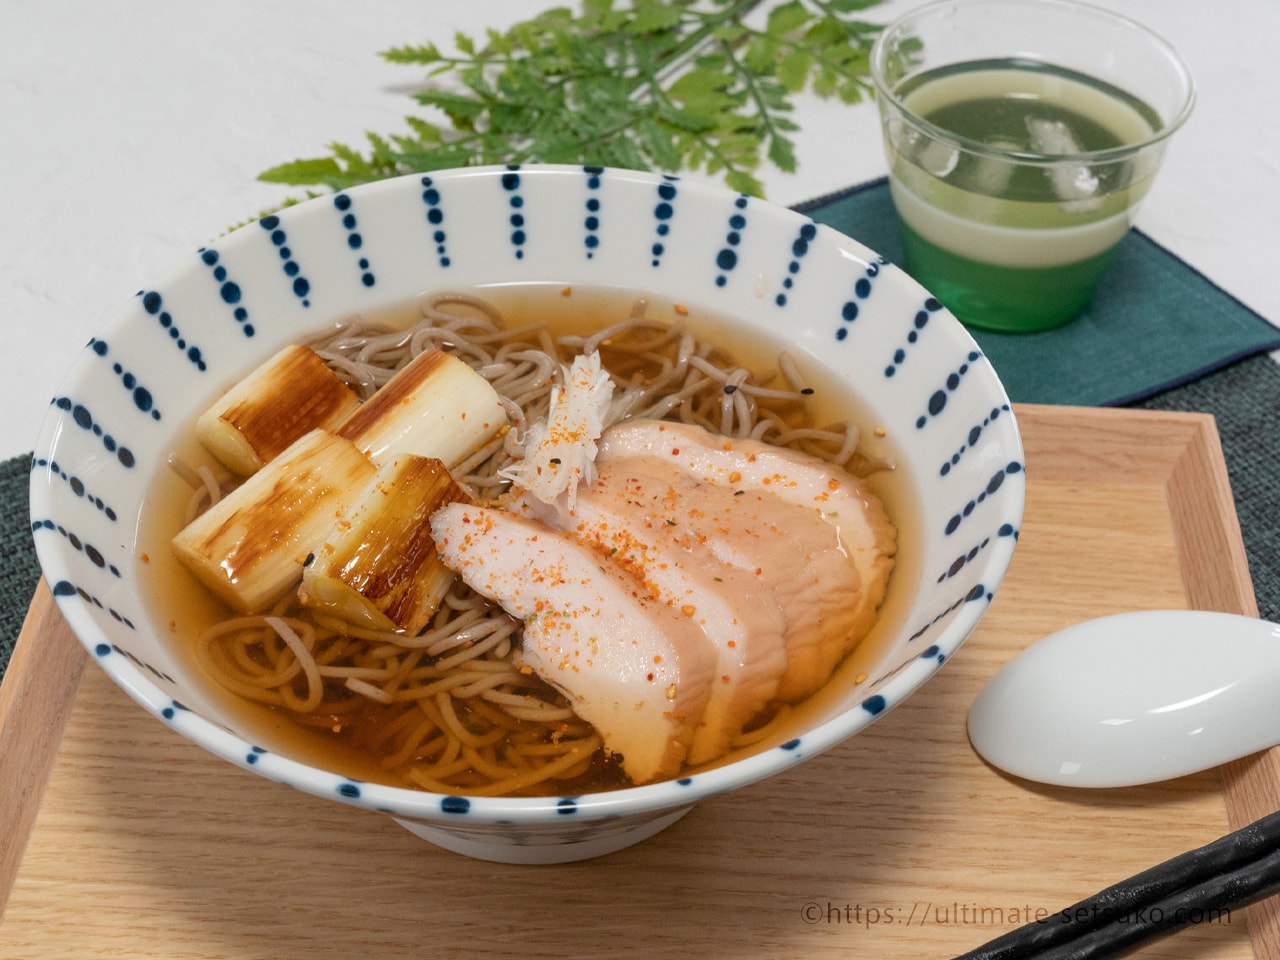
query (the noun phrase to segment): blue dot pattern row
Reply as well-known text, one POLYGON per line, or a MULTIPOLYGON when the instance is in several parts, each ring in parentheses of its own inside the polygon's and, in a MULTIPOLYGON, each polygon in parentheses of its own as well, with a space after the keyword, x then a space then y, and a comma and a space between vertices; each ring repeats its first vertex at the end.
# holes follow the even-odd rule
POLYGON ((946 477, 954 467, 958 466, 967 451, 977 445, 981 438, 984 431, 1003 416, 1011 413, 1009 404, 1002 404, 1001 406, 992 408, 982 422, 971 427, 963 444, 953 452, 948 461, 944 462, 939 469, 939 476, 946 477))
POLYGON ((585 215, 583 226, 585 232, 584 243, 587 259, 593 259, 600 243, 600 224, 601 202, 599 194, 602 183, 603 168, 596 166, 588 166, 583 168, 586 175, 586 185, 589 195, 585 202, 585 215))
MULTIPOLYGON (((979 583, 971 587, 967 593, 956 600, 918 629, 911 636, 911 641, 917 640, 929 633, 940 623, 944 621, 960 607, 967 603, 982 601, 988 602, 992 599, 993 595, 983 584, 979 583)), ((883 682, 886 677, 878 678, 876 682, 883 682)))
POLYGON ((980 358, 981 354, 976 351, 971 351, 957 369, 946 376, 944 386, 933 391, 927 401, 927 412, 920 415, 916 421, 916 429, 922 429, 928 424, 930 419, 939 416, 946 407, 949 395, 959 388, 965 376, 973 369, 972 364, 980 358))
POLYGON ((915 312, 911 319, 911 327, 905 337, 906 345, 896 349, 892 357, 892 361, 885 366, 884 373, 886 378, 895 376, 901 366, 906 362, 910 349, 919 343, 923 334, 929 323, 931 315, 943 309, 942 305, 936 298, 928 297, 921 308, 915 312))
POLYGON ((420 182, 422 189, 421 199, 426 207, 425 219, 431 228, 438 265, 442 268, 448 268, 451 264, 447 244, 448 237, 444 227, 445 215, 441 204, 442 200, 441 194, 432 177, 422 176, 420 182))
POLYGON ((69 413, 72 421, 75 425, 87 431, 100 440, 103 447, 107 452, 112 454, 121 465, 130 468, 136 467, 136 459, 131 449, 120 444, 112 434, 107 432, 101 424, 97 423, 88 407, 67 397, 59 396, 52 399, 52 405, 62 411, 69 413))
MULTIPOLYGON (((162 417, 160 410, 156 408, 152 392, 140 383, 135 375, 124 368, 122 364, 117 362, 112 364, 112 371, 119 379, 122 385, 130 394, 134 406, 155 421, 160 421, 162 417)), ((93 338, 89 344, 89 349, 98 357, 106 357, 109 352, 109 345, 103 339, 93 338)))
POLYGON ((502 188, 508 195, 507 203, 511 211, 509 218, 511 229, 509 239, 514 251, 515 259, 524 259, 524 246, 529 239, 525 229, 524 197, 520 191, 521 182, 518 165, 508 166, 508 172, 503 174, 500 181, 502 188))
MULTIPOLYGON (((972 563, 991 543, 991 537, 985 537, 978 543, 970 548, 967 552, 956 557, 944 573, 939 575, 936 582, 941 583, 960 574, 968 564, 972 563)), ((1011 524, 1005 523, 1000 526, 995 535, 998 539, 1008 537, 1017 538, 1018 532, 1011 524)))
POLYGON ((56 598, 61 597, 78 596, 84 601, 99 609, 105 610, 112 618, 130 629, 136 629, 132 621, 120 612, 108 607, 98 598, 87 591, 66 580, 58 580, 50 586, 51 595, 56 598))
MULTIPOLYGON (((358 228, 358 220, 353 210, 353 200, 348 193, 338 193, 333 200, 334 207, 341 215, 341 223, 347 235, 347 246, 353 251, 359 251, 363 247, 364 239, 358 228)), ((356 261, 360 271, 360 281, 364 287, 373 287, 377 280, 371 269, 371 264, 367 257, 362 256, 356 261)))
POLYGON ((108 561, 100 549, 82 539, 70 530, 50 519, 32 520, 31 527, 33 534, 46 530, 56 532, 65 538, 70 546, 76 551, 88 558, 93 565, 108 572, 118 580, 122 575, 118 566, 108 561))
POLYGON ((994 494, 1002 487, 1006 477, 1022 473, 1022 464, 1018 462, 1010 462, 991 476, 982 491, 972 498, 962 507, 961 511, 950 518, 945 527, 945 533, 949 536, 955 533, 961 526, 965 519, 970 516, 981 503, 994 494))
POLYGON ((31 462, 32 470, 47 470, 66 484, 75 496, 83 499, 90 503, 110 521, 114 523, 118 520, 117 511, 100 497, 91 493, 85 483, 80 477, 70 474, 59 466, 57 462, 42 457, 34 456, 31 462))
POLYGON ((724 241, 724 245, 717 253, 715 258, 716 266, 720 272, 713 281, 717 287, 724 287, 728 281, 728 275, 737 266, 739 257, 736 248, 741 244, 748 221, 744 213, 750 200, 744 195, 739 195, 734 202, 735 211, 728 219, 728 229, 724 241))
MULTIPOLYGON (((131 619, 119 611, 105 605, 103 601, 85 589, 65 580, 60 580, 52 585, 51 592, 54 597, 64 597, 75 596, 110 615, 112 619, 131 630, 137 629, 131 619)), ((155 679, 172 685, 175 681, 171 675, 134 654, 118 643, 111 644, 100 642, 94 646, 94 654, 100 658, 116 655, 121 656, 155 679)), ((160 713, 165 720, 173 720, 177 710, 185 709, 178 701, 172 701, 172 709, 166 709, 160 713)))
POLYGON ((873 293, 875 280, 879 277, 883 266, 888 262, 882 257, 878 257, 867 264, 863 275, 854 281, 851 297, 842 304, 840 314, 840 322, 835 329, 835 338, 838 342, 847 340, 850 333, 851 325, 857 320, 861 311, 860 302, 869 299, 873 293))
MULTIPOLYGON (((792 256, 788 263, 786 271, 787 275, 782 282, 782 290, 775 295, 775 304, 780 307, 786 306, 789 292, 794 288, 797 275, 800 273, 802 261, 808 252, 811 243, 816 236, 817 232, 816 224, 811 221, 801 226, 796 237, 793 241, 791 249, 792 256)), ((853 313, 856 317, 856 306, 853 313)))
POLYGON ((310 282, 302 272, 301 266, 293 256, 293 250, 289 247, 287 233, 281 226, 280 218, 273 214, 259 219, 259 226, 268 234, 270 241, 277 251, 283 273, 289 281, 292 292, 304 307, 309 307, 310 282))
POLYGON ((242 292, 239 284, 230 279, 226 267, 219 262, 220 257, 217 251, 207 248, 200 251, 201 261, 211 269, 211 274, 218 286, 220 300, 232 308, 232 315, 245 337, 253 337, 256 329, 250 321, 247 309, 241 304, 242 292))
POLYGON ((655 268, 659 267, 666 252, 666 242, 671 232, 673 219, 675 215, 675 203, 677 196, 677 177, 667 175, 656 186, 657 201, 653 210, 655 239, 650 248, 652 256, 651 266, 655 268))
POLYGON ((178 349, 184 352, 188 360, 201 372, 206 371, 206 365, 200 348, 190 343, 180 330, 170 312, 164 308, 163 299, 158 291, 145 291, 140 294, 143 310, 156 318, 160 326, 178 349))
MULTIPOLYGON (((174 678, 164 671, 157 668, 141 659, 119 644, 98 643, 94 649, 95 655, 102 659, 114 655, 121 656, 157 680, 168 683, 174 683, 174 678)), ((185 710, 178 701, 170 701, 170 707, 161 711, 161 716, 168 720, 173 720, 176 716, 179 709, 185 710)), ((77 589, 68 584, 64 584, 68 589, 74 591, 77 589)))

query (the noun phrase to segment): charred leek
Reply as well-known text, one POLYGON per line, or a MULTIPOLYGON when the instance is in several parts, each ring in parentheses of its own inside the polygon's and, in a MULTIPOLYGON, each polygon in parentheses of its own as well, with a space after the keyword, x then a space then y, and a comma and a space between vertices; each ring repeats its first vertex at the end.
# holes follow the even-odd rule
POLYGON ((230 389, 196 420, 197 439, 225 466, 243 477, 252 474, 313 428, 329 429, 345 419, 360 404, 357 396, 311 348, 294 344, 283 349, 230 389))
POLYGON ((338 434, 352 441, 375 462, 385 463, 403 454, 439 459, 449 468, 456 467, 507 425, 507 415, 498 395, 486 379, 461 360, 437 349, 419 354, 338 427, 338 434))
POLYGON ((453 580, 454 574, 440 562, 429 526, 430 516, 445 503, 470 500, 440 460, 406 455, 385 463, 344 515, 331 528, 304 569, 298 598, 315 612, 318 619, 331 618, 362 627, 416 634, 427 625, 453 580))
POLYGON ((242 613, 263 612, 298 583, 306 558, 326 535, 334 519, 372 479, 377 469, 351 442, 321 429, 306 434, 179 532, 172 540, 174 552, 199 580, 234 609, 242 613))

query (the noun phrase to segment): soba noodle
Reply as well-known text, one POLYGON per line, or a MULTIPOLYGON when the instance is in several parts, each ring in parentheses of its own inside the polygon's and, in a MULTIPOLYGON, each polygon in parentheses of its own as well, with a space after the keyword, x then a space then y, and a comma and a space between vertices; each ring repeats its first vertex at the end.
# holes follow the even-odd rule
MULTIPOLYGON (((265 615, 231 617, 205 630, 197 640, 197 659, 214 680, 233 693, 284 712, 298 722, 379 758, 390 780, 434 791, 498 796, 571 791, 626 785, 625 776, 607 757, 593 728, 578 719, 560 694, 514 660, 520 639, 519 623, 457 581, 426 630, 416 637, 319 621, 290 595, 265 615)), ((545 414, 562 366, 580 353, 598 350, 616 385, 609 423, 628 418, 670 418, 701 425, 713 432, 802 449, 862 475, 879 467, 858 454, 858 431, 850 422, 822 428, 813 424, 810 391, 791 357, 780 355, 778 369, 763 376, 734 363, 724 352, 697 337, 682 323, 649 318, 642 300, 620 319, 589 336, 556 336, 542 323, 508 329, 496 305, 475 295, 449 292, 423 298, 420 322, 398 330, 355 316, 307 341, 365 400, 415 356, 436 347, 461 358, 493 384, 507 410, 511 427, 454 472, 476 499, 492 498, 507 485, 497 472, 519 458, 527 428, 545 414)), ((173 465, 193 488, 188 519, 230 490, 231 479, 177 462, 173 465)), ((744 731, 734 746, 760 741, 785 720, 785 705, 744 731)))

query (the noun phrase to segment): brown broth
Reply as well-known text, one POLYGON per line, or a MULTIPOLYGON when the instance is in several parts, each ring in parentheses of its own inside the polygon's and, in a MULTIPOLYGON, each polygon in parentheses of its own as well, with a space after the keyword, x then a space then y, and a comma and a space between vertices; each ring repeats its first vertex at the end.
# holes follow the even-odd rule
MULTIPOLYGON (((188 705, 225 720, 240 736, 272 752, 361 780, 411 788, 415 785, 392 773, 358 745, 361 724, 345 723, 346 733, 337 736, 322 725, 307 725, 286 711, 250 701, 228 691, 207 676, 194 657, 195 638, 209 626, 231 613, 188 574, 172 555, 167 542, 182 525, 182 513, 191 489, 163 464, 151 482, 138 532, 139 581, 151 598, 150 613, 157 632, 172 639, 172 649, 181 674, 204 699, 203 704, 193 698, 188 705)), ((731 319, 649 295, 607 288, 565 288, 561 285, 529 284, 487 287, 471 291, 499 308, 509 328, 544 322, 555 336, 588 334, 627 315, 639 297, 647 301, 646 317, 682 321, 700 338, 717 344, 732 342, 735 361, 754 370, 774 370, 784 344, 754 333, 747 337, 731 319)), ((911 521, 917 514, 910 478, 897 468, 872 474, 866 483, 885 505, 898 530, 898 556, 878 622, 822 689, 791 709, 788 718, 763 740, 740 748, 706 766, 720 766, 783 743, 816 720, 828 716, 848 691, 874 673, 886 642, 902 624, 912 599, 907 585, 918 579, 918 533, 911 521)), ((860 449, 872 457, 896 463, 894 438, 876 435, 874 417, 836 378, 793 354, 801 373, 813 389, 811 422, 816 425, 850 419, 862 427, 860 449)), ((599 762, 580 778, 549 782, 543 794, 574 795, 629 785, 616 764, 599 762)), ((418 321, 416 298, 367 318, 401 329, 418 321)), ((174 438, 173 451, 189 463, 214 463, 195 441, 190 425, 174 438)), ((374 704, 366 712, 366 723, 377 724, 386 709, 374 704)))

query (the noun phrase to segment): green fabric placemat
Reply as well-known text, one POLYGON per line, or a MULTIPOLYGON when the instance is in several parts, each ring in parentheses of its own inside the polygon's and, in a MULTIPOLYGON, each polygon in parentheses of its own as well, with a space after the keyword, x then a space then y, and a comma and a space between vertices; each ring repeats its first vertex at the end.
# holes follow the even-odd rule
POLYGON ((31 466, 31 454, 0 462, 0 678, 7 666, 39 578, 39 570, 31 534, 29 511, 29 486, 31 466))
POLYGON ((1214 416, 1222 447, 1261 618, 1280 623, 1280 366, 1270 356, 1260 355, 1222 369, 1202 379, 1156 395, 1133 405, 1144 409, 1208 413, 1214 416))
MULTIPOLYGON (((1126 237, 1087 314, 1060 328, 1030 335, 971 330, 1014 401, 1094 406, 1121 405, 1189 381, 1253 354, 1280 348, 1280 331, 1138 230, 1126 237)), ((800 205, 796 209, 860 241, 893 263, 903 264, 903 250, 886 180, 880 180, 800 205)))

